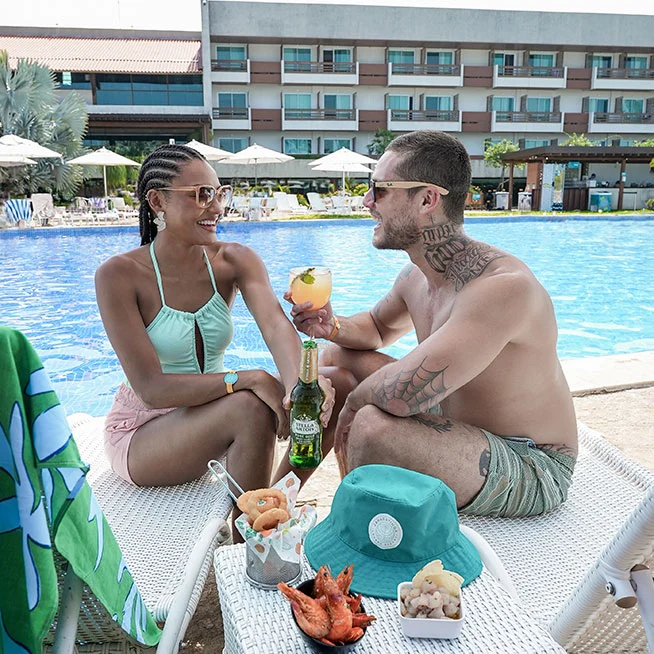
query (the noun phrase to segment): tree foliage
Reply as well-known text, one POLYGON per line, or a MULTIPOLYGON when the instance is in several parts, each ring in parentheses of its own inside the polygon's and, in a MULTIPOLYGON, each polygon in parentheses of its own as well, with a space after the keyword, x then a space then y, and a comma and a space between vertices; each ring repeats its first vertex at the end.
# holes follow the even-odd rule
POLYGON ((386 148, 395 137, 396 136, 392 131, 385 129, 379 129, 375 133, 371 142, 368 146, 368 151, 370 155, 381 156, 384 152, 386 148))
MULTIPOLYGON (((484 153, 484 160, 487 165, 496 168, 501 168, 501 180, 498 189, 503 187, 505 181, 504 176, 506 164, 502 159, 502 155, 506 153, 518 151, 520 147, 516 143, 507 139, 503 139, 497 143, 487 143, 484 153)), ((522 168, 525 164, 515 164, 515 168, 522 168)))
POLYGON ((65 163, 69 159, 84 153, 82 141, 87 129, 88 117, 84 100, 76 93, 68 93, 60 102, 54 93, 57 85, 51 69, 34 61, 19 59, 15 67, 11 68, 7 51, 0 51, 0 135, 11 133, 37 142, 62 154, 64 159, 39 159, 36 165, 4 169, 0 168, 0 181, 11 193, 28 194, 35 192, 53 192, 66 197, 73 197, 82 180, 83 174, 81 168, 65 163))
POLYGON ((566 133, 567 139, 561 144, 562 146, 579 147, 591 147, 599 145, 589 138, 583 133, 574 133, 570 134, 566 133))

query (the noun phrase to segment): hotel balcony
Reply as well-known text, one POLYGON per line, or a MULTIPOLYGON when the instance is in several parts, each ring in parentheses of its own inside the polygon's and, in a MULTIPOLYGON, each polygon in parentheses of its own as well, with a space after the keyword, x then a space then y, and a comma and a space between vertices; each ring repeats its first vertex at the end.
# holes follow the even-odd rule
POLYGON ((332 131, 357 131, 358 127, 358 110, 354 109, 296 109, 284 108, 282 116, 282 130, 309 130, 332 131))
POLYGON ((567 80, 567 68, 563 67, 517 66, 505 66, 495 65, 493 68, 493 88, 515 88, 528 89, 532 88, 543 89, 557 89, 566 88, 567 80))
POLYGON ((455 64, 414 64, 392 63, 388 65, 388 86, 436 87, 458 87, 463 85, 463 67, 455 64))
POLYGON ((251 108, 220 108, 214 107, 212 110, 212 129, 227 130, 251 130, 252 126, 251 115, 251 108))
POLYGON ((211 81, 218 83, 250 83, 250 60, 225 60, 211 59, 211 81))
POLYGON ((311 84, 322 85, 326 84, 345 85, 359 85, 359 64, 351 62, 295 62, 281 61, 281 84, 311 84))
POLYGON ((591 133, 604 133, 609 132, 614 133, 618 132, 621 134, 650 132, 654 127, 654 114, 640 113, 625 113, 593 112, 590 115, 589 127, 588 131, 591 133))
POLYGON ((406 132, 410 131, 426 129, 454 132, 462 132, 460 110, 397 110, 389 109, 387 119, 388 129, 392 131, 406 132))
POLYGON ((525 132, 529 133, 550 132, 562 132, 564 121, 562 112, 517 112, 493 111, 491 119, 491 132, 525 132))
POLYGON ((591 84, 591 89, 596 90, 650 91, 654 88, 654 69, 608 68, 602 68, 596 67, 592 69, 591 84))

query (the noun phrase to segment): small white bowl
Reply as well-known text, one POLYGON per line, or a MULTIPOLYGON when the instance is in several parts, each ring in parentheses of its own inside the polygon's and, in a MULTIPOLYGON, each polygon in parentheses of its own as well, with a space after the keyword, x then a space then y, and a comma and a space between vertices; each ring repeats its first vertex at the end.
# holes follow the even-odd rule
POLYGON ((464 606, 463 593, 460 594, 460 618, 456 619, 448 618, 411 618, 402 616, 400 595, 402 587, 407 586, 411 586, 411 582, 403 582, 398 585, 397 595, 398 605, 398 613, 403 633, 408 637, 417 638, 434 638, 451 639, 459 637, 463 628, 464 618, 464 606))

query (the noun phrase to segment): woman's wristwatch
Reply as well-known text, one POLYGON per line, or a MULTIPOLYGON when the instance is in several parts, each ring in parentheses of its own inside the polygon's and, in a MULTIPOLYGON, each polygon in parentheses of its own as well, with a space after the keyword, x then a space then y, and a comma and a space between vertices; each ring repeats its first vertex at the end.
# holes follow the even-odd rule
POLYGON ((230 394, 234 392, 233 385, 238 381, 239 377, 237 372, 233 370, 229 370, 224 376, 224 381, 226 388, 227 394, 230 394))

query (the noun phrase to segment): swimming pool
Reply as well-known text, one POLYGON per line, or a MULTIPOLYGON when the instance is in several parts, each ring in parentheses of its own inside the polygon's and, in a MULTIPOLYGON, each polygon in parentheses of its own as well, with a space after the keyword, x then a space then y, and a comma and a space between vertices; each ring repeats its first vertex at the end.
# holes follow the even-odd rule
MULTIPOLYGON (((559 324, 559 356, 563 358, 606 355, 654 349, 654 302, 651 291, 654 268, 651 253, 652 221, 621 216, 619 220, 537 220, 468 219, 466 229, 470 235, 514 253, 527 263, 552 296, 559 324)), ((102 415, 108 411, 114 391, 123 377, 117 360, 106 338, 95 303, 94 273, 99 264, 111 255, 139 246, 138 228, 133 227, 0 231, 0 323, 22 330, 29 337, 42 358, 66 411, 102 415)), ((219 239, 239 241, 256 249, 267 263, 273 288, 280 299, 288 283, 288 269, 296 265, 319 264, 331 267, 334 281, 333 304, 337 312, 346 315, 367 307, 388 289, 407 259, 402 252, 377 251, 370 245, 372 220, 323 220, 276 223, 231 223, 219 225, 219 239)), ((228 367, 273 369, 273 361, 240 297, 234 307, 235 338, 224 359, 228 367)), ((415 338, 409 334, 386 351, 400 357, 415 345, 415 338)))

